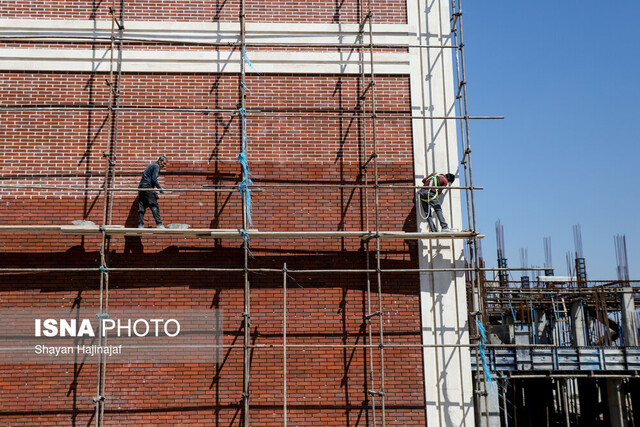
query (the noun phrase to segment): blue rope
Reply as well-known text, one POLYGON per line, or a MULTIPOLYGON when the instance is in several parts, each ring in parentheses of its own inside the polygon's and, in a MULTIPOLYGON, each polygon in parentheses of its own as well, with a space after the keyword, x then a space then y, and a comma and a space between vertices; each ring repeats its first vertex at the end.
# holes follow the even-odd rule
MULTIPOLYGON (((563 332, 564 334, 564 328, 562 328, 562 331, 558 326, 558 337, 560 346, 564 345, 563 332)), ((556 294, 556 321, 557 323, 560 319, 559 310, 559 305, 558 300, 556 294)))
POLYGON ((240 82, 240 84, 247 92, 251 92, 249 88, 248 88, 244 82, 240 82))
POLYGON ((478 330, 481 336, 481 341, 479 344, 480 356, 482 361, 484 373, 488 384, 493 385, 493 379, 489 367, 487 360, 486 348, 485 345, 487 340, 486 337, 486 331, 481 321, 478 318, 477 322, 478 330))
POLYGON ((251 205, 251 190, 248 186, 253 184, 250 175, 246 151, 247 144, 246 110, 243 108, 239 108, 239 113, 243 121, 242 125, 243 127, 242 152, 236 157, 242 166, 243 174, 243 178, 238 188, 245 198, 247 219, 250 226, 252 226, 251 205))
POLYGON ((261 75, 261 74, 254 66, 248 57, 247 53, 246 52, 246 44, 243 44, 243 52, 244 60, 247 64, 252 69, 259 75, 261 75))
POLYGON ((531 298, 529 302, 530 304, 531 324, 531 333, 533 345, 534 344, 538 343, 537 342, 535 326, 535 317, 532 305, 532 303, 531 298))
POLYGON ((242 152, 245 152, 248 138, 247 137, 247 126, 246 115, 246 111, 244 108, 240 108, 239 107, 238 112, 242 120, 243 135, 242 138, 242 152))
POLYGON ((507 392, 507 388, 502 385, 498 382, 497 381, 498 387, 498 393, 500 398, 499 401, 499 406, 502 411, 503 411, 505 419, 510 418, 508 419, 513 419, 513 417, 509 415, 506 405, 504 406, 500 403, 504 400, 507 404, 513 406, 512 400, 508 399, 508 398, 506 394, 507 392))
POLYGON ((242 193, 245 199, 246 203, 246 214, 249 225, 252 226, 251 205, 251 190, 248 186, 253 183, 249 176, 247 161, 245 152, 243 151, 238 155, 238 159, 241 164, 243 169, 244 177, 238 187, 240 192, 242 193))
POLYGON ((252 251, 251 253, 250 246, 250 237, 247 231, 243 229, 242 230, 238 230, 243 240, 245 248, 247 251, 248 255, 252 258, 253 258, 252 251))
POLYGON ((509 298, 509 304, 511 312, 513 317, 514 323, 516 323, 516 316, 512 305, 511 298, 509 298))

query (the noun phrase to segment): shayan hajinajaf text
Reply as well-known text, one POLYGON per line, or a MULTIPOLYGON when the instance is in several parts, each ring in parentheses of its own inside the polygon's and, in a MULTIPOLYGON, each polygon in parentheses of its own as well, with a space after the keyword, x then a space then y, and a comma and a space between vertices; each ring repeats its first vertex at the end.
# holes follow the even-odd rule
POLYGON ((73 354, 93 356, 101 354, 109 356, 122 354, 122 345, 115 346, 109 345, 105 346, 91 345, 61 346, 57 346, 35 345, 35 353, 39 355, 57 356, 64 355, 73 354))

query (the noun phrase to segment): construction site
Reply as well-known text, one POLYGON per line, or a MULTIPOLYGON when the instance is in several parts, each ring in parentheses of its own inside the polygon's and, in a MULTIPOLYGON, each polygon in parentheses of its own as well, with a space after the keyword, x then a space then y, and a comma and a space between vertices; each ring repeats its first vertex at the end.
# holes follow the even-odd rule
MULTIPOLYGON (((578 227, 570 275, 560 277, 551 266, 513 268, 505 258, 503 230, 497 225, 497 267, 486 267, 480 244, 494 232, 477 228, 475 202, 484 188, 473 180, 470 129, 476 120, 500 120, 501 116, 474 116, 468 109, 461 0, 348 0, 332 2, 299 2, 291 0, 103 1, 18 0, 0 2, 0 227, 0 425, 13 426, 436 426, 640 426, 638 282, 629 279, 625 237, 617 237, 618 277, 608 282, 589 280, 578 227), (103 325, 117 313, 216 313, 215 339, 192 335, 185 344, 160 347, 138 359, 82 354, 65 360, 34 355, 29 343, 40 334, 40 313, 52 312, 78 319, 80 310, 103 325), (432 194, 442 204, 443 221, 428 217, 434 205, 418 192, 447 173, 456 177, 432 194), (162 188, 140 186, 140 176, 162 156, 169 160, 157 178, 162 188), (148 194, 157 194, 161 223, 141 202, 148 194), (31 316, 25 330, 6 319, 18 312, 31 316)), ((86 345, 108 346, 101 333, 86 345)))

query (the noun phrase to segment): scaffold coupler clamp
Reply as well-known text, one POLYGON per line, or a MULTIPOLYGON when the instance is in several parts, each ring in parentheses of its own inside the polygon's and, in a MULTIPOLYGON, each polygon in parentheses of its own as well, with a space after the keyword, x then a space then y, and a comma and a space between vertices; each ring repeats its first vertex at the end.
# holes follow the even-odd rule
POLYGON ((383 313, 380 311, 376 311, 376 312, 365 315, 365 318, 368 320, 376 316, 379 316, 383 313))
POLYGON ((488 396, 488 392, 484 390, 474 390, 474 393, 482 397, 488 396))
POLYGON ((242 312, 242 316, 247 327, 250 327, 251 323, 251 317, 250 313, 246 312, 242 312))

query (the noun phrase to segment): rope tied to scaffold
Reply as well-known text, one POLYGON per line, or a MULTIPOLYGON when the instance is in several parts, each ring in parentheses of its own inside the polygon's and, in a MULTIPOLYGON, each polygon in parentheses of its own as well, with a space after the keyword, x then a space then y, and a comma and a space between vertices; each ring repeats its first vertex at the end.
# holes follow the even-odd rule
POLYGON ((493 386, 493 378, 489 366, 487 359, 486 343, 487 341, 485 328, 482 323, 478 318, 477 321, 478 332, 480 333, 481 339, 479 343, 479 351, 481 360, 483 365, 483 369, 487 383, 493 386))
POLYGON ((250 60, 247 54, 246 43, 243 43, 243 56, 244 60, 249 67, 253 70, 259 75, 262 75, 255 67, 250 60))
POLYGON ((246 111, 243 107, 239 109, 239 114, 243 122, 242 124, 243 130, 242 147, 242 151, 237 157, 237 158, 241 165, 243 172, 243 177, 238 187, 239 191, 243 194, 246 204, 246 210, 247 220, 250 226, 252 225, 251 206, 251 190, 248 186, 254 184, 250 177, 246 149, 247 151, 247 141, 246 118, 246 111))
POLYGON ((244 246, 246 250, 249 257, 253 258, 253 255, 250 249, 250 237, 247 231, 243 229, 242 229, 238 231, 243 240, 244 246))

